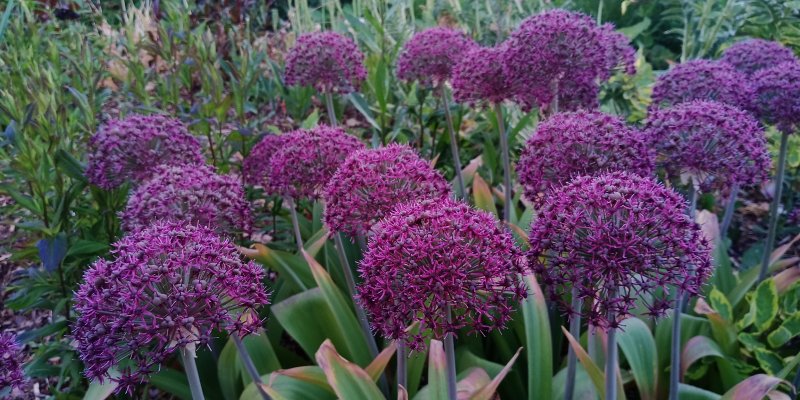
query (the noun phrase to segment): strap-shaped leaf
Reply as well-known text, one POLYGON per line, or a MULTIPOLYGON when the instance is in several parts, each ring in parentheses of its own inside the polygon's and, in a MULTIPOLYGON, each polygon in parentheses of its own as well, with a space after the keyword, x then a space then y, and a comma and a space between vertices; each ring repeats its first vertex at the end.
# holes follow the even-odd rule
POLYGON ((357 365, 347 360, 338 353, 330 340, 326 340, 319 349, 316 354, 316 361, 325 374, 329 383, 339 398, 343 399, 364 400, 371 400, 384 398, 380 390, 366 371, 357 365))

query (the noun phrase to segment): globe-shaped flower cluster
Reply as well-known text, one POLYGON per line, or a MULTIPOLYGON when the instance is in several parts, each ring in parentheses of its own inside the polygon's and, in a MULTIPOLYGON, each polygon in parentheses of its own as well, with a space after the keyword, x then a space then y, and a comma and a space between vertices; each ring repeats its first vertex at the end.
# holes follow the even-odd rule
POLYGON ((18 343, 16 342, 16 338, 12 333, 0 333, 0 394, 6 389, 12 389, 16 388, 21 389, 26 379, 22 370, 23 360, 23 354, 18 343))
POLYGON ((249 154, 243 161, 243 172, 245 181, 248 185, 255 186, 259 185, 263 186, 267 186, 266 180, 269 168, 269 162, 271 158, 283 145, 283 136, 271 134, 267 134, 252 148, 249 154))
POLYGON ((759 70, 777 65, 785 62, 798 61, 792 50, 784 46, 777 42, 761 39, 748 39, 736 43, 724 51, 720 60, 731 65, 736 69, 748 75, 751 75, 759 70))
POLYGON ((794 61, 784 63, 758 71, 753 76, 753 84, 756 98, 755 109, 759 117, 771 124, 775 125, 783 132, 791 133, 800 127, 800 62, 794 61))
POLYGON ((483 101, 495 104, 500 103, 509 97, 509 86, 503 70, 503 47, 486 47, 474 46, 454 68, 452 81, 453 95, 456 101, 473 105, 483 101))
POLYGON ((180 222, 158 222, 145 229, 125 236, 112 247, 113 260, 98 260, 84 273, 84 282, 75 295, 75 308, 79 315, 72 328, 80 357, 85 365, 88 379, 110 380, 120 383, 117 392, 130 392, 178 350, 187 346, 200 346, 208 343, 214 331, 225 331, 245 335, 256 331, 262 323, 255 312, 258 307, 268 304, 268 295, 262 284, 265 270, 253 263, 243 263, 234 244, 217 236, 213 230, 180 222), (112 367, 119 371, 119 376, 110 376, 109 371, 112 367))
POLYGON ((767 148, 764 130, 759 123, 752 115, 733 106, 716 102, 695 100, 666 109, 653 111, 648 118, 644 131, 647 139, 657 151, 657 163, 664 168, 669 178, 677 181, 689 178, 694 179, 702 191, 717 191, 726 195, 735 185, 740 187, 759 184, 767 180, 771 166, 771 161, 767 148))
POLYGON ((426 161, 420 158, 413 149, 404 145, 390 145, 382 148, 360 150, 349 157, 338 169, 324 190, 325 209, 324 222, 332 232, 345 232, 352 237, 367 233, 371 227, 391 211, 397 204, 416 200, 435 199, 444 199, 450 195, 449 183, 426 161))
POLYGON ((513 305, 527 294, 518 276, 523 273, 524 258, 508 230, 498 227, 498 221, 491 215, 450 199, 437 199, 399 205, 393 212, 373 227, 367 250, 359 266, 363 281, 358 290, 358 301, 371 316, 372 326, 388 338, 406 341, 411 349, 419 350, 424 347, 423 335, 430 333, 436 340, 465 327, 482 334, 501 328, 509 321, 513 305), (414 321, 419 322, 420 333, 412 336, 405 330, 414 321))
POLYGON ((649 313, 661 316, 671 305, 659 292, 668 293, 670 288, 675 287, 691 295, 699 294, 711 271, 709 247, 698 225, 685 214, 686 202, 679 194, 650 179, 623 172, 615 172, 594 177, 586 176, 576 178, 549 195, 531 227, 528 260, 533 271, 539 274, 552 299, 570 313, 582 315, 593 326, 614 327, 635 308, 637 299, 643 299, 649 313), (586 307, 580 310, 572 310, 566 299, 573 288, 586 307))
POLYGON ((310 130, 298 130, 282 135, 283 145, 269 160, 266 177, 266 185, 265 189, 268 193, 297 199, 304 198, 316 199, 320 196, 323 189, 343 161, 352 153, 365 147, 362 142, 340 129, 322 125, 310 130))
POLYGON ((249 205, 245 198, 241 182, 234 176, 217 174, 211 166, 182 166, 162 165, 154 170, 154 174, 152 178, 135 189, 129 197, 126 208, 121 215, 123 230, 130 231, 141 229, 161 220, 171 220, 211 227, 220 234, 233 236, 240 232, 249 233, 251 222, 249 205))
POLYGON ((659 77, 653 89, 652 96, 652 108, 663 108, 694 100, 710 100, 732 105, 744 110, 752 110, 753 102, 753 90, 746 75, 738 71, 728 63, 718 61, 700 60, 694 60, 676 65, 659 77))
POLYGON ((294 46, 286 57, 285 83, 290 86, 296 85, 313 87, 319 92, 346 94, 358 90, 367 73, 363 64, 364 56, 354 41, 338 33, 332 32, 317 32, 300 35, 294 46))
POLYGON ((404 46, 397 59, 397 75, 399 79, 406 81, 419 81, 422 85, 430 87, 438 85, 451 79, 453 68, 459 63, 472 47, 476 46, 474 42, 463 33, 456 30, 445 28, 430 28, 415 34, 404 46))
POLYGON ((205 163, 200 143, 189 132, 184 124, 176 119, 159 115, 144 116, 140 115, 132 115, 120 120, 112 120, 102 126, 89 142, 89 151, 86 175, 91 183, 105 189, 114 189, 129 181, 139 183, 152 177, 153 168, 161 164, 180 165, 184 164, 201 165, 205 163))
POLYGON ((597 107, 598 82, 608 79, 614 69, 622 64, 628 73, 634 73, 634 52, 624 35, 615 32, 611 25, 598 26, 592 18, 583 14, 561 10, 552 10, 527 18, 510 36, 505 45, 506 50, 503 57, 503 66, 515 100, 526 109, 534 106, 551 107, 557 95, 560 110, 597 107))
POLYGON ((630 127, 617 117, 597 112, 558 113, 539 124, 535 133, 528 139, 517 164, 517 172, 526 197, 536 205, 540 205, 547 191, 566 182, 572 178, 583 175, 595 175, 613 171, 627 171, 644 176, 652 175, 654 169, 655 155, 642 133, 630 127))

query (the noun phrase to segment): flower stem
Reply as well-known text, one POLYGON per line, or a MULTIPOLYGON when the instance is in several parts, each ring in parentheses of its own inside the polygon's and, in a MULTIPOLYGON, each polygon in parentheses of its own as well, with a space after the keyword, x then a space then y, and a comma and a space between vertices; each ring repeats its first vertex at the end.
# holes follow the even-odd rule
POLYGON ((670 352, 671 356, 669 390, 669 400, 678 400, 678 387, 680 380, 680 365, 681 343, 681 315, 686 299, 686 297, 682 290, 677 289, 675 299, 675 307, 673 315, 672 335, 671 342, 671 348, 670 352))
POLYGON ((332 127, 337 127, 338 123, 336 118, 335 111, 332 94, 330 92, 326 92, 325 94, 326 108, 329 120, 332 127))
POLYGON ((292 221, 295 238, 298 249, 299 252, 303 250, 304 245, 300 230, 298 217, 295 205, 293 199, 287 196, 284 201, 285 201, 288 208, 289 208, 292 221))
POLYGON ((723 216, 723 220, 720 226, 720 237, 723 241, 727 236, 727 235, 732 219, 739 190, 739 186, 735 185, 732 189, 727 202, 723 216))
POLYGON ((449 106, 448 95, 447 91, 444 85, 441 85, 441 91, 445 115, 450 141, 451 154, 453 158, 454 166, 458 189, 458 198, 462 200, 466 199, 466 191, 462 173, 462 167, 459 154, 459 150, 457 140, 457 136, 455 132, 449 106))
POLYGON ((776 237, 779 210, 781 202, 783 181, 784 179, 786 159, 788 144, 789 132, 782 132, 778 164, 775 179, 775 191, 773 200, 771 204, 770 211, 769 227, 768 234, 764 249, 762 261, 758 282, 760 282, 766 277, 770 263, 771 255, 774 245, 776 237))
MULTIPOLYGON (((617 352, 616 328, 612 327, 609 327, 607 333, 607 353, 605 369, 605 400, 617 400, 617 382, 616 378, 617 362, 617 352)), ((609 313, 609 321, 615 321, 616 317, 613 313, 609 313)))
POLYGON ((192 400, 205 400, 201 385, 195 358, 196 359, 195 343, 191 343, 180 350, 182 360, 192 396, 192 400))
MULTIPOLYGON (((444 341, 445 350, 447 361, 447 372, 448 390, 449 400, 457 400, 456 371, 454 341, 454 332, 448 332, 445 334, 444 341)), ((446 312, 448 323, 449 325, 451 321, 451 311, 449 305, 446 308, 446 312)))
MULTIPOLYGON (((564 400, 572 400, 574 395, 575 382, 577 363, 577 358, 572 346, 569 346, 568 353, 567 376, 566 378, 564 400)), ((579 340, 581 323, 580 309, 582 308, 582 301, 578 296, 577 288, 573 287, 571 291, 572 300, 571 301, 571 308, 572 313, 570 321, 570 335, 579 340)))
POLYGON ((405 343, 402 339, 397 341, 397 371, 396 375, 398 388, 398 393, 400 393, 400 386, 407 390, 407 360, 406 347, 405 343))
POLYGON ((362 253, 366 252, 367 250, 367 241, 363 233, 359 232, 356 236, 356 239, 359 247, 362 253))
POLYGON ((503 178, 505 201, 503 212, 503 221, 510 221, 511 209, 513 206, 513 196, 511 184, 510 158, 509 151, 509 146, 507 134, 505 130, 502 106, 497 102, 494 106, 498 129, 501 151, 501 155, 503 167, 503 178))
POLYGON ((269 396, 260 385, 264 383, 263 382, 252 360, 246 347, 245 347, 238 334, 234 332, 231 336, 238 351, 242 362, 245 368, 258 390, 263 400, 270 400, 269 396))

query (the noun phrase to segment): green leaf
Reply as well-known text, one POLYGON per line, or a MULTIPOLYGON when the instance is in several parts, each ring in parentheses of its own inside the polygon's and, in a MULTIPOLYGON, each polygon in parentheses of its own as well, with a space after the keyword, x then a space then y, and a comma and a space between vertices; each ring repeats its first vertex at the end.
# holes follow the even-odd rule
POLYGON ((657 377, 657 350, 655 341, 647 325, 639 319, 635 318, 629 318, 622 322, 621 328, 618 332, 618 343, 631 368, 640 395, 643 400, 656 399, 657 377))
POLYGON ((776 287, 773 279, 767 279, 760 283, 756 289, 751 305, 751 310, 754 314, 754 322, 757 332, 763 332, 767 330, 773 322, 778 312, 778 296, 776 287))
POLYGON ((183 400, 192 400, 191 392, 185 374, 174 369, 162 367, 160 371, 150 377, 150 383, 154 386, 183 400))
POLYGON ((370 375, 374 382, 377 382, 391 359, 396 353, 397 347, 395 341, 392 341, 390 345, 381 351, 378 355, 364 370, 370 375))
POLYGON ((722 397, 719 394, 712 392, 690 385, 682 383, 679 383, 678 392, 678 398, 681 400, 718 400, 722 397))
MULTIPOLYGON (((245 254, 249 257, 266 266, 277 271, 280 277, 284 278, 293 285, 295 289, 304 290, 314 287, 315 282, 310 270, 302 257, 288 252, 272 249, 266 246, 259 244, 255 244, 253 249, 246 250, 245 254)), ((313 349, 315 351, 318 346, 313 349)))
POLYGON ((778 348, 799 334, 800 334, 800 313, 797 313, 784 320, 780 326, 769 334, 767 338, 769 345, 773 348, 778 348))
MULTIPOLYGON (((581 364, 578 364, 576 368, 575 385, 573 396, 574 399, 587 400, 594 400, 598 398, 597 392, 590 378, 581 364)), ((562 400, 564 397, 565 384, 567 372, 568 369, 564 368, 559 371, 553 379, 553 399, 558 400, 562 400)))
POLYGON ((428 352, 428 384, 426 392, 429 399, 445 399, 449 398, 448 391, 446 356, 442 342, 437 340, 431 340, 428 352))
POLYGON ((357 92, 352 92, 348 97, 353 105, 364 117, 371 126, 378 130, 382 129, 375 119, 365 99, 357 92))
MULTIPOLYGON (((294 378, 293 376, 280 374, 280 372, 274 373, 262 376, 262 380, 266 383, 265 388, 273 400, 294 400, 299 399, 332 400, 337 398, 329 386, 327 390, 315 384, 299 379, 294 378)), ((255 385, 251 384, 243 391, 239 400, 263 400, 255 385)), ((315 369, 327 387, 327 383, 324 374, 318 366, 300 368, 315 369)))
POLYGON ((544 295, 533 274, 528 274, 522 277, 528 291, 528 297, 522 302, 522 310, 525 328, 525 340, 526 358, 528 373, 528 399, 533 400, 541 398, 547 399, 551 397, 552 391, 553 363, 553 348, 549 318, 544 295))
POLYGON ((364 400, 371 400, 384 398, 380 390, 367 372, 362 368, 339 355, 330 340, 326 340, 322 345, 316 354, 316 361, 325 374, 329 383, 339 398, 343 399, 364 400))
POLYGON ((648 17, 644 17, 644 19, 636 24, 618 29, 621 32, 628 37, 630 41, 635 40, 639 35, 650 27, 651 21, 648 17))
POLYGON ((239 378, 239 372, 236 365, 238 356, 236 348, 232 340, 228 340, 219 357, 217 363, 217 371, 220 388, 226 400, 235 400, 243 387, 239 378))
POLYGON ((106 252, 109 248, 109 244, 107 243, 81 239, 78 239, 68 247, 66 254, 66 258, 73 257, 81 257, 91 255, 97 255, 106 252))
POLYGON ((483 387, 471 396, 470 395, 470 400, 490 400, 494 397, 498 387, 508 373, 521 352, 523 348, 519 348, 515 354, 498 374, 494 377, 490 383, 483 387))
POLYGON ((318 122, 320 118, 318 111, 315 109, 301 124, 301 129, 311 129, 317 126, 318 122))
POLYGON ((767 348, 760 347, 753 350, 756 359, 762 369, 769 374, 774 376, 782 370, 784 366, 781 358, 775 353, 766 349, 767 348))
POLYGON ((604 373, 595 363, 582 347, 578 341, 562 326, 562 330, 569 342, 569 344, 573 350, 589 376, 597 391, 601 400, 605 400, 605 382, 604 373))
POLYGON ((733 321, 734 319, 732 306, 723 292, 719 291, 716 287, 712 287, 711 291, 709 295, 709 301, 711 306, 715 311, 719 313, 721 317, 728 321, 733 321))
POLYGON ((753 400, 762 399, 782 384, 790 385, 785 381, 781 379, 762 374, 758 374, 750 377, 741 382, 722 396, 720 400, 753 400))
POLYGON ((782 312, 786 314, 792 315, 800 311, 800 282, 798 282, 793 284, 781 295, 783 303, 782 312))
POLYGON ((84 174, 85 167, 76 159, 73 156, 62 149, 58 149, 55 154, 55 165, 65 172, 70 177, 76 180, 84 183, 88 183, 88 181, 84 174))
POLYGON ((681 369, 680 374, 681 377, 685 377, 690 367, 699 360, 706 357, 715 357, 724 358, 725 356, 717 343, 710 338, 703 336, 695 336, 687 341, 682 350, 680 364, 681 369))
MULTIPOLYGON (((109 397, 114 391, 118 387, 118 383, 111 380, 107 380, 103 383, 96 381, 92 381, 84 395, 83 400, 103 400, 109 397)), ((118 376, 119 374, 115 369, 109 370, 109 375, 114 376, 118 376)))
POLYGON ((497 210, 492 192, 489 186, 483 178, 476 172, 473 178, 473 194, 476 208, 492 213, 495 217, 497 214, 497 210))

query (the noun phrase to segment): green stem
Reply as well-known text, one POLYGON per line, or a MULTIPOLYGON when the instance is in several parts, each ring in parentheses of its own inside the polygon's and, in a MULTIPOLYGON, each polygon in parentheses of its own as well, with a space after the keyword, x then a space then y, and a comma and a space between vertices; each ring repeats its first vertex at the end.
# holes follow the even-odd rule
POLYGON ((762 261, 758 282, 760 282, 766 277, 770 263, 771 255, 775 242, 777 230, 777 226, 782 194, 782 189, 785 172, 785 169, 789 132, 782 132, 778 163, 778 167, 775 178, 775 194, 770 209, 770 214, 768 235, 764 249, 762 261))
POLYGON ((192 400, 205 400, 204 396, 195 359, 196 359, 195 344, 191 343, 180 350, 182 360, 192 396, 192 400))
MULTIPOLYGON (((566 378, 564 400, 572 400, 574 395, 575 381, 577 365, 577 357, 571 345, 569 346, 568 353, 567 376, 566 378)), ((580 311, 582 307, 582 301, 578 296, 577 288, 573 287, 571 291, 572 300, 571 301, 572 315, 570 321, 570 334, 575 338, 579 339, 580 337, 581 318, 580 311)))
MULTIPOLYGON (((449 400, 457 400, 456 369, 455 359, 454 340, 454 332, 448 332, 445 334, 444 343, 447 362, 447 379, 449 400)), ((451 323, 451 311, 449 305, 446 308, 446 312, 448 323, 451 323)))
POLYGON ((263 400, 270 400, 269 396, 261 386, 263 382, 251 358, 247 349, 244 345, 239 336, 238 333, 233 333, 231 336, 238 351, 242 362, 246 370, 255 384, 263 400))
POLYGON ((511 179, 509 145, 504 123, 502 106, 498 103, 494 105, 497 122, 501 151, 501 155, 503 167, 503 178, 505 201, 503 212, 503 221, 510 221, 511 217, 511 210, 513 206, 513 197, 511 179))
POLYGON ((672 336, 671 341, 670 358, 671 360, 669 388, 669 400, 678 400, 678 388, 680 381, 680 375, 681 335, 681 314, 686 300, 686 297, 681 290, 676 290, 675 301, 675 306, 673 315, 672 336))
MULTIPOLYGON (((607 333, 607 353, 605 369, 605 400, 617 400, 617 384, 616 380, 617 360, 617 351, 616 328, 609 327, 607 333)), ((609 321, 612 321, 617 317, 611 312, 609 316, 609 321)))
POLYGON ((453 159, 458 191, 458 198, 462 200, 466 199, 466 191, 462 173, 462 167, 460 159, 456 133, 455 132, 449 106, 448 95, 445 85, 440 85, 445 115, 450 141, 451 154, 453 159))
POLYGON ((302 251, 304 247, 303 241, 299 225, 299 221, 295 205, 293 199, 286 197, 285 200, 287 207, 289 208, 292 222, 295 238, 298 250, 298 253, 302 251))
POLYGON ((326 92, 325 94, 326 108, 329 120, 332 127, 337 127, 338 123, 336 118, 335 111, 332 94, 330 92, 326 92))

